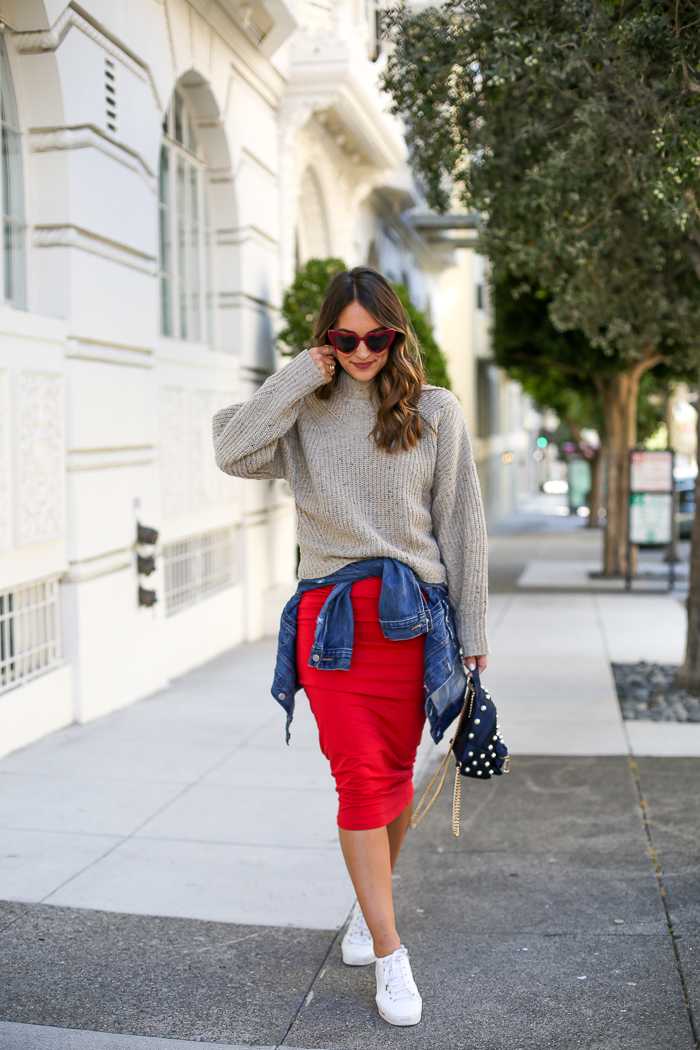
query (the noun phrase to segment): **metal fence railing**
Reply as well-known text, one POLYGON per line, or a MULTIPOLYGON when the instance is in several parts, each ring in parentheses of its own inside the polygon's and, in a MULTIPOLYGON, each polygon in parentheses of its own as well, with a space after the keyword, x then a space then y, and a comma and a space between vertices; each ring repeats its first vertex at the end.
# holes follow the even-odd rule
POLYGON ((206 597, 231 585, 236 580, 235 563, 235 529, 230 527, 190 537, 165 545, 163 551, 165 574, 165 603, 166 615, 170 615, 201 600, 206 597))
POLYGON ((59 584, 57 576, 14 587, 0 592, 0 694, 46 672, 62 662, 59 605, 59 584))

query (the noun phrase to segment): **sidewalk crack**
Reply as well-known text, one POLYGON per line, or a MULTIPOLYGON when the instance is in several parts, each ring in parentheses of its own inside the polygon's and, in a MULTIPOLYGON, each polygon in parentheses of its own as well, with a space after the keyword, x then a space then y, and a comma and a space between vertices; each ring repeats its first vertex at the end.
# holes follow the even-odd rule
POLYGON ((643 795, 638 767, 634 755, 630 754, 629 761, 639 807, 641 811, 643 827, 655 873, 676 963, 676 967, 679 975, 684 1002, 688 1017, 695 1048, 699 1046, 698 1028, 689 995, 688 987, 669 908, 663 878, 663 871, 653 844, 646 802, 643 795))
POLYGON ((284 1045, 303 1007, 309 1003, 313 997, 313 988, 322 971, 341 932, 348 923, 356 901, 353 901, 353 904, 346 918, 341 925, 336 931, 326 951, 300 1001, 281 1040, 275 1045, 274 1050, 280 1050, 284 1045))

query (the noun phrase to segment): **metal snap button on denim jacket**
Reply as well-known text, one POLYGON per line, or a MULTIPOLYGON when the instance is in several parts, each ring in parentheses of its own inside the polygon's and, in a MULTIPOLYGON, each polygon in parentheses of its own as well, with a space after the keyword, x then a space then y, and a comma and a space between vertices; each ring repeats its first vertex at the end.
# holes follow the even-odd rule
POLYGON ((296 694, 300 686, 297 673, 296 646, 298 606, 305 591, 329 585, 333 588, 319 614, 308 666, 320 669, 348 670, 352 658, 354 627, 351 593, 352 583, 371 577, 380 577, 382 581, 378 612, 380 624, 385 638, 400 640, 425 634, 424 665, 425 708, 433 741, 439 742, 450 724, 461 711, 467 679, 445 586, 420 582, 411 569, 394 559, 376 558, 352 563, 324 578, 302 580, 282 613, 272 694, 287 713, 286 736, 288 744, 296 694))

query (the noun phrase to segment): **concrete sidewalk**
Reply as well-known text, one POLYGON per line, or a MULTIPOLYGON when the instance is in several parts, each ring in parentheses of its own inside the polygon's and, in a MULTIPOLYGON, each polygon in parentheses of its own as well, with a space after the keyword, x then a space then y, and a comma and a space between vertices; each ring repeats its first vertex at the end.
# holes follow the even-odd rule
MULTIPOLYGON (((275 645, 268 641, 240 647, 181 678, 162 693, 95 723, 62 731, 0 762, 0 947, 4 975, 0 993, 0 1048, 166 1050, 162 1039, 226 1045, 360 1050, 398 1045, 493 1050, 585 1047, 636 1050, 693 1047, 690 1012, 700 1009, 700 982, 694 959, 700 948, 700 913, 694 888, 700 863, 700 745, 696 725, 622 724, 609 661, 681 661, 684 607, 670 596, 525 592, 516 583, 542 549, 542 536, 505 534, 492 539, 491 649, 488 680, 513 757, 513 773, 490 783, 465 785, 461 837, 454 840, 449 830, 450 790, 416 833, 410 833, 395 879, 398 918, 425 1000, 424 1022, 413 1030, 392 1030, 375 1015, 371 971, 343 968, 337 938, 354 899, 337 842, 335 791, 305 699, 300 693, 290 749, 284 746, 283 717, 268 694, 275 645), (659 875, 649 857, 652 844, 659 857, 659 875)), ((562 530, 548 537, 549 561, 591 560, 597 535, 562 530)), ((426 739, 417 776, 423 781, 439 756, 426 739)))

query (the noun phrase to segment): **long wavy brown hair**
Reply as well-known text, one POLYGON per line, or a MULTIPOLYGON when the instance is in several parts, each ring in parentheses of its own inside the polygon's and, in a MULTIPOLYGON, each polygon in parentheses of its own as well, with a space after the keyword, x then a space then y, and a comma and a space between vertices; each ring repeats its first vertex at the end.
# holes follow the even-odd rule
MULTIPOLYGON (((423 423, 417 406, 425 379, 425 374, 419 346, 411 325, 398 296, 384 277, 369 266, 359 266, 337 274, 329 283, 314 329, 314 346, 328 345, 328 328, 334 328, 343 310, 355 300, 376 319, 379 327, 396 329, 396 336, 390 347, 387 361, 374 380, 378 404, 376 424, 371 433, 378 447, 390 452, 406 451, 415 446, 423 435, 423 423)), ((323 401, 330 398, 335 390, 340 373, 338 369, 330 382, 315 391, 315 396, 323 401)))

